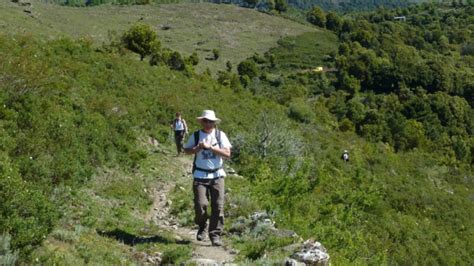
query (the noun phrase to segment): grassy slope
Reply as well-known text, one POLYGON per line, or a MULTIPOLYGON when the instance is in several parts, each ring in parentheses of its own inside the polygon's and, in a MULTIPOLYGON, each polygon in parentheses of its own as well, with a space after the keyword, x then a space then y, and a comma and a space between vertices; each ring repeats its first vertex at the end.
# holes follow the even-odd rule
MULTIPOLYGON (((404 261, 414 255, 426 255, 433 239, 437 239, 434 250, 439 251, 449 238, 457 242, 450 251, 462 251, 461 247, 472 234, 471 206, 467 202, 472 186, 458 173, 436 168, 427 154, 397 154, 382 144, 371 144, 351 133, 338 133, 337 120, 320 104, 315 103, 312 107, 318 118, 309 125, 300 124, 298 133, 305 135, 310 171, 299 176, 268 176, 270 165, 255 165, 257 169, 247 169, 248 174, 256 175, 254 183, 245 179, 229 183, 230 197, 239 208, 226 208, 237 213, 226 222, 228 227, 238 215, 246 215, 258 209, 280 210, 276 218, 278 225, 294 230, 304 238, 315 237, 328 247, 334 263, 347 264, 354 261, 361 264, 368 258, 375 264, 386 262, 395 252, 404 261), (352 150, 353 163, 344 166, 338 157, 343 147, 352 150), (313 183, 308 191, 308 182, 315 177, 320 181, 313 183), (445 223, 459 217, 450 227, 445 223), (418 250, 412 248, 422 243, 418 250)), ((197 125, 192 117, 206 107, 215 109, 223 120, 221 127, 234 140, 240 135, 252 131, 259 113, 269 109, 283 120, 287 120, 283 107, 251 96, 248 92, 234 93, 204 76, 188 75, 161 67, 150 67, 147 63, 116 55, 99 52, 85 44, 67 41, 43 42, 35 43, 29 39, 14 41, 3 38, 4 43, 10 43, 0 53, 6 76, 28 78, 32 84, 42 84, 51 77, 46 73, 61 73, 63 90, 60 98, 48 97, 59 88, 43 85, 34 92, 38 101, 68 107, 74 103, 82 103, 81 112, 107 117, 106 121, 116 119, 119 114, 111 113, 112 109, 125 110, 119 117, 125 127, 132 127, 141 135, 154 135, 162 142, 167 139, 168 122, 174 110, 182 110, 194 130, 197 125)), ((140 260, 135 256, 142 250, 149 252, 164 251, 180 247, 176 260, 190 255, 190 246, 176 244, 167 233, 145 223, 136 213, 144 213, 150 201, 143 189, 153 187, 156 177, 173 178, 173 161, 161 156, 151 155, 132 173, 99 173, 82 187, 58 187, 54 195, 63 199, 65 214, 63 220, 34 257, 59 264, 94 263, 119 264, 140 260), (98 234, 96 230, 112 231, 116 229, 141 237, 159 235, 168 242, 131 247, 98 234)), ((191 213, 189 189, 181 205, 184 218, 189 221, 191 213)), ((265 247, 267 242, 244 239, 242 244, 247 251, 255 247, 265 247)), ((468 248, 459 260, 470 257, 468 248)), ((269 241, 271 250, 282 252, 269 241)))
POLYGON ((332 32, 326 30, 315 33, 307 33, 294 37, 290 37, 282 39, 278 42, 279 46, 271 49, 270 52, 275 55, 275 61, 278 62, 277 68, 279 72, 287 73, 296 71, 309 70, 317 66, 321 66, 328 67, 324 61, 324 57, 337 50, 337 42, 338 44, 337 36, 332 32))
MULTIPOLYGON (((295 230, 304 237, 316 237, 329 247, 334 263, 343 264, 356 261, 362 264, 365 259, 377 255, 369 248, 388 249, 386 257, 395 252, 401 252, 400 257, 411 258, 412 253, 397 249, 393 241, 410 248, 420 243, 429 244, 440 232, 457 230, 467 240, 472 231, 463 232, 464 224, 471 229, 467 214, 450 229, 443 223, 444 217, 435 217, 428 221, 421 212, 431 210, 432 194, 438 194, 435 201, 457 207, 463 205, 454 201, 466 201, 473 185, 462 183, 467 181, 448 182, 450 178, 459 178, 459 173, 451 173, 438 167, 432 169, 430 157, 421 153, 405 154, 396 154, 384 145, 367 143, 353 134, 337 132, 337 121, 324 109, 317 109, 315 104, 314 112, 319 114, 315 125, 302 126, 301 131, 306 133, 307 144, 314 148, 313 157, 318 166, 316 174, 321 178, 321 184, 305 194, 303 199, 295 198, 294 213, 282 213, 277 218, 279 223, 295 230), (354 165, 342 165, 338 157, 340 149, 349 147, 352 151, 354 165), (416 227, 422 221, 420 228, 427 231, 406 237, 409 228, 416 227), (398 211, 382 201, 386 196, 399 205, 398 211), (377 209, 366 213, 356 209, 374 205, 377 209), (356 212, 350 212, 363 217, 347 217, 345 210, 355 208, 356 212), (351 195, 355 195, 365 201, 359 207, 351 195), (365 189, 373 185, 378 191, 366 193, 365 189), (422 241, 411 242, 421 235, 429 236, 422 241), (398 232, 390 232, 386 229, 401 228, 398 232), (380 215, 387 215, 381 223, 380 215), (312 220, 294 221, 299 218, 312 220), (400 189, 398 193, 391 193, 395 189, 400 189)), ((95 53, 90 49, 85 49, 84 58, 58 55, 55 59, 40 58, 21 71, 29 71, 42 62, 56 67, 49 66, 53 74, 69 64, 72 69, 65 69, 64 76, 69 77, 76 73, 82 79, 65 81, 68 88, 77 88, 75 93, 86 100, 86 109, 91 109, 95 103, 97 109, 106 111, 117 105, 130 112, 129 120, 140 131, 152 132, 161 138, 166 138, 166 123, 174 110, 183 110, 189 117, 208 107, 216 109, 224 120, 222 127, 226 132, 244 132, 252 127, 258 113, 266 108, 274 108, 280 117, 286 116, 277 106, 253 98, 248 94, 235 94, 202 77, 188 76, 161 68, 150 68, 147 64, 124 58, 95 53), (102 95, 93 89, 88 96, 82 89, 90 87, 95 88, 106 86, 102 95), (113 63, 115 71, 106 71, 107 63, 113 63), (105 76, 116 83, 101 84, 105 76), (100 106, 101 98, 110 102, 104 106, 100 106), (150 123, 157 117, 160 124, 150 123), (65 58, 57 66, 58 58, 65 58), (91 99, 98 99, 93 102, 87 102, 91 99)), ((38 250, 38 257, 43 251, 45 259, 54 252, 58 257, 57 262, 81 262, 118 264, 137 261, 136 252, 143 249, 149 252, 174 248, 171 238, 157 228, 150 228, 133 214, 144 212, 150 201, 141 190, 152 186, 156 180, 150 165, 157 165, 156 171, 172 177, 172 161, 159 155, 150 155, 140 170, 128 179, 126 172, 115 175, 98 174, 85 187, 79 190, 63 194, 72 207, 57 230, 45 242, 44 250, 38 250), (139 236, 161 235, 170 242, 166 247, 161 245, 139 246, 135 250, 112 239, 102 237, 96 233, 96 229, 107 230, 120 229, 139 236), (122 189, 125 182, 138 190, 122 189), (138 202, 132 195, 138 195, 138 202)), ((273 180, 260 184, 260 191, 253 191, 256 185, 243 180, 228 184, 237 196, 240 190, 255 194, 251 197, 244 196, 255 208, 238 212, 242 214, 263 207, 279 207, 286 211, 284 199, 271 189, 273 180)), ((23 48, 16 47, 24 53, 25 60, 31 57, 23 48)), ((445 214, 458 217, 459 212, 445 214)), ((421 255, 429 253, 419 247, 421 255)), ((381 262, 378 256, 370 262, 381 262)), ((13 70, 10 74, 21 75, 13 70)), ((197 127, 190 118, 192 127, 197 127)), ((438 240, 437 245, 446 243, 438 240)), ((435 207, 433 217, 437 214, 435 207)))
POLYGON ((184 241, 177 240, 172 232, 167 231, 144 219, 152 203, 153 191, 161 186, 165 182, 182 180, 183 167, 179 161, 162 153, 173 154, 171 147, 161 147, 159 151, 143 141, 142 146, 147 150, 148 156, 134 173, 127 173, 114 169, 101 169, 91 179, 87 185, 78 189, 66 186, 57 189, 57 195, 63 198, 68 198, 67 203, 63 208, 64 215, 61 221, 39 249, 32 254, 32 259, 48 264, 75 265, 87 263, 98 264, 133 264, 145 262, 144 252, 151 255, 156 252, 160 252, 168 257, 169 263, 177 263, 191 257, 192 245, 184 241), (135 238, 136 244, 131 243, 131 238, 135 238))
POLYGON ((20 32, 52 38, 63 35, 74 37, 88 37, 99 43, 107 40, 109 31, 122 32, 132 24, 139 21, 151 25, 158 33, 159 38, 166 46, 188 55, 195 51, 199 54, 200 62, 198 70, 203 70, 208 67, 214 72, 225 68, 225 64, 228 59, 235 64, 257 52, 262 53, 273 47, 280 37, 298 35, 305 32, 315 31, 314 28, 278 17, 265 14, 249 9, 242 8, 232 5, 196 4, 176 4, 137 6, 116 6, 106 5, 84 8, 77 8, 35 3, 32 9, 34 18, 23 12, 23 8, 9 1, 0 1, 0 32, 20 32), (220 50, 222 56, 217 61, 205 60, 212 55, 211 51, 216 48, 220 50), (161 30, 163 25, 171 26, 170 30, 161 30))

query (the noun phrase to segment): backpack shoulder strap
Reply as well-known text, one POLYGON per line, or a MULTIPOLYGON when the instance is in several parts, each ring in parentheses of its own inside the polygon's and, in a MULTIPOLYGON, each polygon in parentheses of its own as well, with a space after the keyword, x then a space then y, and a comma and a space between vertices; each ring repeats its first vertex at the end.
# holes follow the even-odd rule
POLYGON ((199 135, 200 131, 199 133, 200 130, 198 130, 193 133, 194 139, 194 146, 197 146, 199 142, 199 137, 200 133, 199 135))
MULTIPOLYGON (((200 130, 198 130, 193 133, 194 139, 194 147, 198 145, 199 141, 199 136, 200 130)), ((197 154, 194 155, 192 170, 192 173, 194 173, 196 169, 196 164, 197 154)))
POLYGON ((221 131, 216 128, 216 132, 215 132, 217 143, 218 141, 219 148, 222 148, 221 139, 221 131))

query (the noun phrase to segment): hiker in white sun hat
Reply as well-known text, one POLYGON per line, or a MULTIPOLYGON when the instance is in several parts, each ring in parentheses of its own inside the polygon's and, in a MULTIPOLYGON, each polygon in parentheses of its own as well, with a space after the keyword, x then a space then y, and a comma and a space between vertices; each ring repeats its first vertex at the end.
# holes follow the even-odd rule
POLYGON ((209 226, 209 237, 213 246, 221 246, 222 244, 220 237, 222 233, 224 222, 224 178, 226 174, 223 168, 223 159, 230 159, 231 151, 231 145, 225 133, 216 128, 216 123, 221 121, 212 110, 204 110, 201 116, 197 117, 203 128, 193 133, 184 147, 185 153, 195 155, 193 165, 193 184, 195 215, 195 222, 199 228, 196 236, 197 240, 202 241, 206 235, 208 215, 207 210, 209 203, 208 196, 210 196, 211 204, 211 212, 209 226))
POLYGON ((216 122, 220 122, 221 120, 215 116, 215 112, 211 110, 204 110, 201 116, 197 117, 198 120, 202 121, 204 119, 216 122))

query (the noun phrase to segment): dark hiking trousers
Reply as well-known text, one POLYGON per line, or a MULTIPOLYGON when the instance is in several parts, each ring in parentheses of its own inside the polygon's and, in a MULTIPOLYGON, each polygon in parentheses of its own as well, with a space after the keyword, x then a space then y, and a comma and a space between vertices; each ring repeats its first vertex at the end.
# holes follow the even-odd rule
POLYGON ((224 224, 224 177, 219 177, 221 178, 207 180, 205 179, 194 179, 193 184, 195 215, 195 223, 201 228, 206 227, 208 217, 207 208, 209 204, 209 198, 210 196, 211 207, 211 211, 209 227, 209 237, 211 241, 219 238, 222 232, 224 224))
POLYGON ((184 136, 185 131, 183 130, 176 130, 175 133, 175 141, 178 154, 182 152, 183 146, 183 142, 184 136))

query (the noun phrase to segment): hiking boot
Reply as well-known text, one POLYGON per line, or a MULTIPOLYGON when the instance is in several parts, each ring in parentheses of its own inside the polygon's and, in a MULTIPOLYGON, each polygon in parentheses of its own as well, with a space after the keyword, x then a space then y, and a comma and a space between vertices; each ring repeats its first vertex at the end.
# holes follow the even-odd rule
POLYGON ((196 235, 196 239, 199 241, 203 241, 205 239, 206 233, 206 226, 202 227, 201 226, 198 230, 197 234, 196 235))
POLYGON ((221 240, 219 239, 221 238, 215 238, 211 240, 212 244, 212 246, 222 246, 223 244, 221 240))

